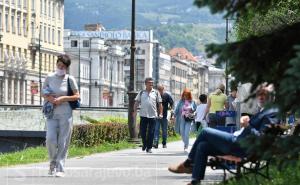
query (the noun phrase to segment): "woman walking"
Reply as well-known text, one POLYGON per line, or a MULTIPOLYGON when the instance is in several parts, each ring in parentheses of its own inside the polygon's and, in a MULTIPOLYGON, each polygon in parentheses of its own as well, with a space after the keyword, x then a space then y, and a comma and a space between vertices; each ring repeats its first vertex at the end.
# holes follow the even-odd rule
POLYGON ((46 124, 47 124, 46 145, 47 146, 50 163, 49 171, 49 175, 54 175, 58 177, 62 177, 65 175, 64 170, 64 163, 67 156, 67 151, 69 146, 72 130, 72 109, 70 106, 69 101, 77 101, 80 97, 77 84, 74 78, 66 73, 71 63, 71 61, 68 55, 60 55, 57 60, 56 67, 56 72, 48 75, 45 80, 42 93, 46 103, 51 104, 53 108, 50 112, 51 114, 46 115, 47 119, 46 124), (68 96, 68 89, 71 89, 74 95, 68 96))
POLYGON ((175 124, 175 128, 176 132, 180 134, 182 138, 182 140, 184 144, 184 150, 185 152, 188 148, 189 142, 189 135, 191 127, 191 124, 193 120, 191 118, 195 111, 197 107, 195 102, 192 99, 191 91, 189 89, 185 89, 182 94, 181 99, 176 106, 175 111, 174 109, 175 124))

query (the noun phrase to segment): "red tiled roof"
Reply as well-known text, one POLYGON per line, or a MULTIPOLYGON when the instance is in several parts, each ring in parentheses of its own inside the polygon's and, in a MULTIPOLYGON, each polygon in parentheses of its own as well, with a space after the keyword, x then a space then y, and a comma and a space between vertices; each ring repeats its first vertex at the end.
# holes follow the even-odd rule
POLYGON ((180 57, 178 58, 183 59, 196 62, 197 60, 193 55, 193 54, 189 52, 186 48, 174 48, 172 49, 168 52, 170 56, 175 57, 180 57))

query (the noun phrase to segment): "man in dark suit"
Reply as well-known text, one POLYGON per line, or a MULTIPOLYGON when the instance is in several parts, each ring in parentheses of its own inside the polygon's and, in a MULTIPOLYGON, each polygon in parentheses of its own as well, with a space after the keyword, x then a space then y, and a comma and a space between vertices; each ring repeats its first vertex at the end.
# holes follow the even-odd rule
POLYGON ((187 185, 195 185, 200 184, 200 181, 204 179, 205 171, 207 163, 208 156, 223 155, 231 155, 243 157, 245 156, 245 149, 241 148, 239 144, 240 140, 251 134, 260 135, 266 127, 270 124, 277 124, 281 121, 277 117, 278 109, 264 109, 264 105, 270 100, 269 93, 266 87, 262 87, 257 91, 256 96, 260 110, 259 112, 250 118, 249 116, 245 116, 241 118, 241 123, 242 129, 232 134, 211 128, 205 128, 200 134, 197 138, 189 154, 187 159, 182 163, 178 165, 169 167, 169 171, 176 173, 192 173, 192 181, 187 185))

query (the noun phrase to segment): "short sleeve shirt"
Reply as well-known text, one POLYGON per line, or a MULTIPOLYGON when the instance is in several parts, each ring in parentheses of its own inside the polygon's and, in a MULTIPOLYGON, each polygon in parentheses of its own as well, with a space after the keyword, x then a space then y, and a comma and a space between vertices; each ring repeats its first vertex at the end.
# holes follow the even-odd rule
POLYGON ((138 93, 138 94, 135 99, 140 105, 140 110, 139 115, 142 117, 152 118, 156 118, 157 116, 157 105, 162 102, 162 99, 158 91, 154 89, 153 89, 149 92, 145 90, 144 90, 138 93))
MULTIPOLYGON (((45 88, 49 88, 54 93, 50 94, 56 97, 65 96, 67 96, 67 89, 68 85, 67 83, 68 77, 69 77, 71 89, 74 91, 78 91, 78 86, 73 76, 66 75, 63 77, 58 76, 54 73, 51 73, 51 74, 47 76, 43 85, 43 89, 45 88)), ((73 111, 72 110, 68 102, 63 102, 61 105, 57 106, 54 107, 54 115, 69 114, 73 111)))
POLYGON ((216 113, 216 111, 220 111, 224 110, 224 106, 226 102, 227 97, 226 96, 226 95, 222 93, 218 95, 214 94, 212 94, 208 97, 211 99, 211 106, 209 112, 210 113, 216 113))

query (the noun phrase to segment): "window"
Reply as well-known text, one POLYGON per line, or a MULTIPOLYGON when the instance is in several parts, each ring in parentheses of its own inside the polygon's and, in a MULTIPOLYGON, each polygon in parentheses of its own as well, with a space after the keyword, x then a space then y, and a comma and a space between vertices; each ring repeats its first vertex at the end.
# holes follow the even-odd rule
POLYGON ((35 27, 34 22, 31 22, 31 30, 32 38, 35 38, 35 27))
POLYGON ((52 17, 55 18, 55 3, 52 3, 52 17))
POLYGON ((52 29, 52 44, 55 44, 55 31, 56 30, 52 29))
POLYGON ((83 40, 83 47, 90 47, 90 41, 88 40, 83 40))
POLYGON ((40 0, 40 15, 44 14, 43 13, 43 0, 40 0))
POLYGON ((61 6, 59 2, 58 5, 57 9, 58 19, 61 19, 61 6))
POLYGON ((27 9, 27 0, 23 0, 23 9, 27 9))
POLYGON ((78 41, 76 40, 71 40, 71 47, 78 47, 78 41))
POLYGON ((47 29, 45 25, 44 28, 44 42, 47 42, 47 37, 46 33, 47 29))
POLYGON ((48 28, 48 42, 51 43, 51 37, 50 39, 51 34, 51 30, 49 26, 48 28))
POLYGON ((7 28, 5 28, 7 33, 8 31, 9 33, 9 25, 8 14, 9 13, 5 14, 5 27, 7 28))
POLYGON ((43 41, 43 33, 42 35, 43 31, 42 33, 43 29, 43 27, 40 22, 40 31, 39 29, 40 34, 39 32, 40 36, 39 34, 40 39, 39 37, 40 41, 43 41))
POLYGON ((58 36, 57 34, 58 41, 58 45, 61 46, 61 32, 62 31, 58 30, 58 36))
POLYGON ((48 16, 51 17, 51 3, 52 2, 48 1, 48 16))
POLYGON ((27 36, 27 29, 26 29, 27 27, 27 23, 25 13, 23 16, 23 32, 24 36, 27 36))
POLYGON ((47 13, 47 2, 48 1, 44 0, 44 15, 48 14, 47 13))
POLYGON ((35 11, 35 0, 31 0, 31 10, 34 11, 35 11))
POLYGON ((18 0, 18 8, 21 8, 21 0, 18 0))
POLYGON ((18 15, 17 18, 17 27, 18 35, 21 35, 21 23, 20 20, 21 22, 20 18, 21 20, 20 15, 18 15))
POLYGON ((2 22, 2 12, 0 12, 0 31, 3 31, 2 22))

